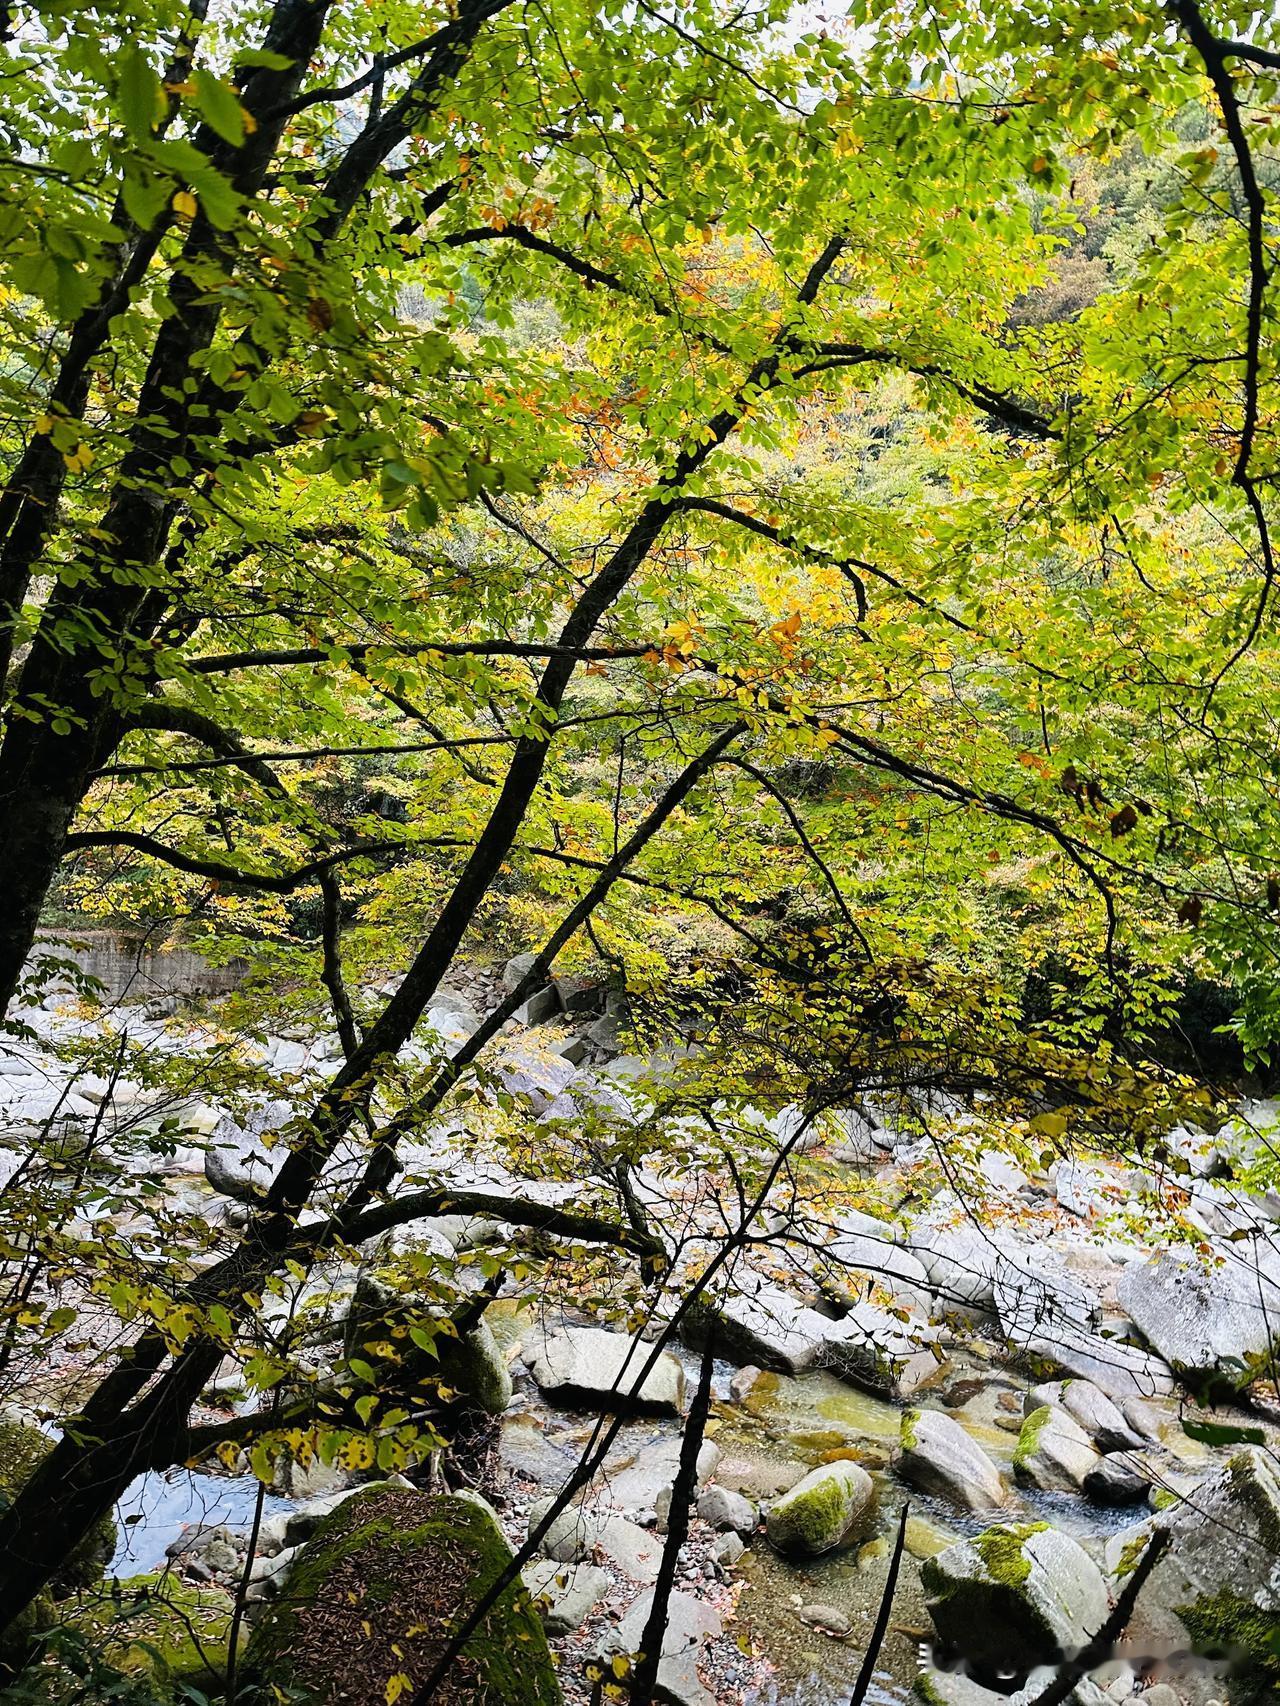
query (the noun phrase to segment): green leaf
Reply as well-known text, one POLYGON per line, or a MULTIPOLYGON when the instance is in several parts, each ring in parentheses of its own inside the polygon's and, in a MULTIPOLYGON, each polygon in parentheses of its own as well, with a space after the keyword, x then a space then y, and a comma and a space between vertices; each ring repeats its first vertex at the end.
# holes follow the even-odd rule
POLYGON ((149 137, 155 124, 164 111, 164 98, 159 79, 146 55, 140 48, 133 46, 128 49, 122 57, 117 96, 125 127, 130 135, 139 141, 149 137))
POLYGON ((1212 1446, 1223 1446, 1241 1444, 1265 1445, 1267 1436, 1263 1429, 1182 1419, 1181 1429, 1188 1438, 1212 1446))
POLYGON ((148 230, 168 203, 170 195, 170 185, 162 178, 151 175, 139 176, 131 164, 126 170, 121 185, 121 194, 128 215, 141 230, 148 230))
POLYGON ((193 74, 196 105, 206 123, 225 141, 236 147, 243 143, 245 135, 244 113, 236 91, 204 68, 197 68, 193 74))

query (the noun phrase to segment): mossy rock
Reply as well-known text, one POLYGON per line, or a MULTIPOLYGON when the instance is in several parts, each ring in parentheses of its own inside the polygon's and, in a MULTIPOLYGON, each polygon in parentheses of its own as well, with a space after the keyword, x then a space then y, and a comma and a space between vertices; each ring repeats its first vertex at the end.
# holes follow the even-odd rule
POLYGON ((59 1608, 61 1623, 85 1636, 103 1663, 124 1675, 151 1678, 168 1692, 185 1683, 207 1693, 225 1677, 233 1610, 233 1598, 220 1588, 192 1585, 168 1571, 122 1579, 109 1591, 102 1585, 71 1597, 59 1608))
POLYGON ((1028 1671, 1038 1665, 1057 1662, 1064 1653, 1078 1647, 1103 1624, 1109 1607, 1106 1585, 1096 1565, 1075 1541, 1041 1523, 995 1525, 973 1539, 958 1542, 922 1562, 920 1575, 929 1613, 944 1643, 971 1662, 980 1679, 1028 1671))
POLYGON ((1231 1681, 1230 1696, 1233 1706, 1266 1706, 1280 1699, 1280 1613, 1260 1608, 1247 1597, 1224 1588, 1214 1595, 1207 1595, 1192 1604, 1177 1608, 1179 1616, 1194 1639, 1195 1649, 1200 1656, 1227 1662, 1231 1681))
MULTIPOLYGON (((0 1421, 0 1511, 5 1510, 54 1446, 54 1441, 38 1429, 16 1421, 0 1421)), ((103 1515, 73 1551, 52 1580, 51 1589, 56 1597, 100 1580, 115 1551, 118 1531, 110 1513, 103 1515)))
MULTIPOLYGON (((325 1519, 292 1566, 285 1593, 266 1608, 255 1627, 247 1654, 247 1672, 267 1687, 294 1688, 316 1706, 382 1706, 391 1677, 407 1675, 413 1691, 426 1679, 448 1636, 511 1559, 511 1550, 485 1501, 470 1495, 429 1495, 415 1491, 371 1489, 349 1498, 325 1519)), ((562 1697, 540 1621, 518 1577, 488 1613, 436 1697, 437 1706, 561 1706, 562 1697)))
POLYGON ((511 1400, 513 1389, 509 1366, 499 1350, 488 1324, 482 1318, 473 1329, 456 1337, 441 1334, 434 1340, 440 1378, 450 1387, 487 1414, 497 1416, 503 1414, 511 1400))
POLYGON ((811 1471, 770 1507, 766 1525, 769 1542, 781 1553, 788 1556, 815 1556, 865 1538, 874 1518, 875 1490, 871 1476, 857 1464, 838 1460, 811 1471))

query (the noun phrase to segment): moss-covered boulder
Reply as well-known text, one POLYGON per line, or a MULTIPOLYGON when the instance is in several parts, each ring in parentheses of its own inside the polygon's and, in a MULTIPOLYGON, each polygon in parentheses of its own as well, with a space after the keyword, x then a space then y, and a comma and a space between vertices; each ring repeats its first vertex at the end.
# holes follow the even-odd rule
POLYGON ((1085 1643, 1104 1623, 1110 1604, 1106 1581, 1095 1563, 1074 1540, 1043 1523, 996 1525, 975 1538, 954 1544, 921 1564, 921 1580, 929 1613, 944 1644, 969 1661, 980 1679, 1029 1670, 1040 1664, 1051 1663, 1085 1643))
MULTIPOLYGON (((1230 1698, 1231 1706, 1260 1706, 1280 1699, 1280 1474, 1268 1450, 1249 1447, 1234 1454, 1223 1470, 1201 1483, 1156 1519, 1171 1531, 1171 1543, 1140 1592, 1128 1637, 1139 1650, 1184 1651, 1191 1646, 1198 1655, 1189 1669, 1202 1671, 1204 1658, 1221 1664, 1230 1676, 1229 1689, 1220 1680, 1213 1693, 1230 1698)), ((1135 1542, 1118 1566, 1121 1579, 1142 1548, 1135 1542)))
POLYGON ((1018 1484, 1046 1491, 1080 1491, 1086 1479, 1103 1461, 1086 1432, 1066 1410, 1047 1403, 1025 1417, 1013 1459, 1014 1477, 1018 1484))
MULTIPOLYGON (((351 1497, 326 1518, 294 1562, 284 1593, 265 1610, 252 1635, 246 1668, 265 1685, 298 1690, 316 1706, 383 1706, 391 1677, 407 1676, 410 1693, 424 1681, 451 1633, 513 1556, 489 1507, 479 1497, 374 1488, 351 1497)), ((562 1698, 541 1624, 518 1577, 486 1616, 436 1697, 437 1706, 559 1706, 562 1698)))
POLYGON ((190 1584, 169 1571, 123 1579, 109 1589, 103 1584, 78 1592, 59 1607, 61 1623, 83 1636, 101 1662, 121 1675, 151 1679, 167 1694, 186 1683, 207 1694, 225 1677, 234 1604, 231 1595, 220 1588, 190 1584))
POLYGON ((904 1414, 901 1425, 901 1455, 897 1467, 902 1479, 924 1491, 942 1496, 976 1513, 995 1512, 1008 1503, 1008 1489, 998 1467, 955 1419, 937 1410, 910 1409, 904 1414))
MULTIPOLYGON (((2 1421, 0 1425, 0 1511, 5 1510, 56 1443, 40 1430, 17 1421, 2 1421)), ((105 1514, 68 1557, 51 1584, 55 1597, 79 1587, 89 1585, 101 1578, 115 1551, 117 1536, 116 1524, 110 1514, 105 1514)))
POLYGON ((440 1380, 488 1415, 501 1415, 511 1401, 513 1388, 509 1367, 483 1317, 473 1328, 457 1336, 441 1334, 434 1340, 440 1380))
POLYGON ((871 1476, 859 1465, 844 1460, 824 1465, 810 1472, 770 1507, 766 1526, 769 1542, 781 1553, 788 1556, 814 1556, 855 1542, 865 1536, 874 1518, 875 1490, 871 1476))

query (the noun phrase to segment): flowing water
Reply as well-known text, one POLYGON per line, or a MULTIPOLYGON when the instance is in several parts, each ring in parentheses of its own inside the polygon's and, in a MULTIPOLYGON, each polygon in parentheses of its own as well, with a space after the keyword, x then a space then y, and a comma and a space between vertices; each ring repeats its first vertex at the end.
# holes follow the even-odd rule
MULTIPOLYGON (((226 1525, 246 1529, 252 1522, 259 1484, 253 1476, 215 1476, 180 1468, 161 1472, 150 1472, 136 1480, 116 1508, 119 1539, 108 1573, 124 1578, 153 1571, 165 1565, 167 1547, 187 1528, 226 1525)), ((293 1502, 267 1493, 264 1500, 264 1513, 295 1509, 293 1502)))

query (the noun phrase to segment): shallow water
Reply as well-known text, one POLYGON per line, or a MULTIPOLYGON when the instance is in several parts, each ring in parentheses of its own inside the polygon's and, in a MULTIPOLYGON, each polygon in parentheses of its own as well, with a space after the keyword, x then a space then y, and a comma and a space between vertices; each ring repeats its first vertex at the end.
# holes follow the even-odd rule
MULTIPOLYGON (((119 1541, 107 1573, 123 1577, 151 1572, 166 1563, 166 1548, 188 1527, 227 1525, 247 1528, 252 1522, 259 1484, 253 1476, 213 1476, 182 1468, 161 1472, 150 1472, 136 1480, 116 1507, 119 1541)), ((296 1508, 292 1501, 268 1493, 264 1501, 264 1514, 296 1508)))

